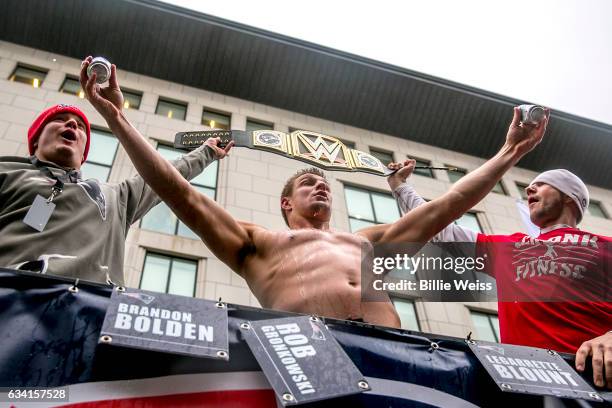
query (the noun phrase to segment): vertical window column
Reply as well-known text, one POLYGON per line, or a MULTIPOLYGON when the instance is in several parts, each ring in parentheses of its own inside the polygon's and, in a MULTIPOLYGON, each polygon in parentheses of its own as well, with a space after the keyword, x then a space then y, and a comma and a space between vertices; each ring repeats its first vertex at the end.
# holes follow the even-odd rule
POLYGON ((141 289, 170 294, 186 296, 195 296, 197 269, 197 261, 163 255, 151 252, 147 252, 139 286, 141 289))
POLYGON ((414 301, 397 297, 391 297, 394 306, 400 318, 401 324, 401 328, 407 330, 420 331, 420 326, 419 324, 415 306, 414 301))
POLYGON ((115 159, 118 147, 118 140, 110 132, 99 129, 91 128, 91 134, 90 149, 88 155, 87 161, 82 165, 81 170, 83 179, 94 178, 101 182, 107 182, 113 163, 115 159))
POLYGON ((400 218, 400 211, 394 198, 390 195, 367 190, 350 186, 345 186, 345 195, 349 216, 350 230, 354 232, 360 229, 377 224, 390 223, 400 218))
POLYGON ((470 311, 471 317, 474 325, 475 331, 475 338, 481 340, 495 342, 499 342, 500 338, 499 329, 499 321, 498 316, 493 314, 485 313, 474 311, 470 311))

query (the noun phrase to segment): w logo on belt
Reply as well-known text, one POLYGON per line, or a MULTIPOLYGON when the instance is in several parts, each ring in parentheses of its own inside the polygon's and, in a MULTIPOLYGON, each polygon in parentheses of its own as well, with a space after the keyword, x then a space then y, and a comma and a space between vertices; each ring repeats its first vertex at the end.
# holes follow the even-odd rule
MULTIPOLYGON (((311 139, 312 135, 302 133, 297 137, 307 149, 310 154, 317 160, 321 160, 321 157, 324 156, 330 164, 345 164, 347 160, 338 159, 338 156, 342 149, 341 142, 332 140, 331 144, 326 143, 326 142, 320 134, 313 142, 311 139)), ((309 153, 303 153, 304 156, 309 153)))
POLYGON ((300 157, 327 166, 333 166, 342 167, 350 169, 352 167, 347 159, 348 155, 348 151, 341 141, 335 138, 313 132, 303 131, 298 131, 291 134, 294 150, 295 157, 300 157))

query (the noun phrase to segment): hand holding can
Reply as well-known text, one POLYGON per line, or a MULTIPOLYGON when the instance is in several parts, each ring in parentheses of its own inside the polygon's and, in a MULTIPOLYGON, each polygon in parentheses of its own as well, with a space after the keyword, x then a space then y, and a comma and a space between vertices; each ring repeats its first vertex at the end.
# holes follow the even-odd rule
POLYGON ((546 116, 546 112, 544 107, 537 105, 530 105, 524 104, 526 105, 520 105, 519 107, 521 111, 521 123, 529 125, 538 125, 546 116))
POLYGON ((87 68, 87 74, 90 78, 94 72, 96 75, 96 83, 101 84, 105 82, 109 79, 111 72, 111 63, 106 59, 102 57, 95 57, 91 62, 87 68))

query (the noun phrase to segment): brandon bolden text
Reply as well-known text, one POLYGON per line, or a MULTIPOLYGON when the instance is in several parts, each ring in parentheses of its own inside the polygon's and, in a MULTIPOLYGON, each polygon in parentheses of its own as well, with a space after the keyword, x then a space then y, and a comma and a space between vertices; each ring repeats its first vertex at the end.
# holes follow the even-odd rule
POLYGON ((192 313, 165 309, 119 303, 118 312, 115 321, 114 328, 125 330, 134 330, 141 333, 151 333, 157 335, 177 338, 181 337, 190 340, 196 340, 208 342, 213 342, 213 327, 194 323, 192 323, 192 313))

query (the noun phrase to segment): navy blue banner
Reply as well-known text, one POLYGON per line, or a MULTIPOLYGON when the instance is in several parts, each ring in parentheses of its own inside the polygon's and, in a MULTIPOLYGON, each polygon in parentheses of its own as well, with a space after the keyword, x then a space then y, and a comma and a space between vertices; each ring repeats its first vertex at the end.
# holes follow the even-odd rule
MULTIPOLYGON (((230 361, 203 360, 198 358, 100 345, 98 339, 112 288, 91 284, 79 284, 71 290, 73 283, 63 279, 0 269, 0 387, 45 387, 97 382, 209 373, 230 373, 259 372, 260 368, 243 338, 239 328, 241 322, 283 317, 290 314, 228 304, 230 361)), ((475 406, 488 407, 519 406, 524 407, 543 406, 543 398, 501 392, 462 339, 369 326, 362 324, 327 319, 326 323, 336 339, 372 387, 372 391, 327 402, 312 403, 307 406, 358 406, 429 407, 433 406, 456 407, 475 406)), ((564 400, 565 406, 579 406, 576 401, 564 400)), ((592 385, 591 373, 587 372, 583 377, 592 385)), ((566 359, 571 362, 572 356, 566 355, 566 359)))

